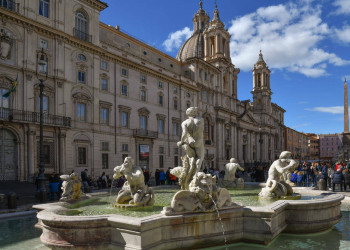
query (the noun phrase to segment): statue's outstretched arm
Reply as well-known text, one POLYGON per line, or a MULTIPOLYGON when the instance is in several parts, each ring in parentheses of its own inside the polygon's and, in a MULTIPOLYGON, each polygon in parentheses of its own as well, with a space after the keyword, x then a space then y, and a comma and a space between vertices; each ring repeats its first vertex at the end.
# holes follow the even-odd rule
POLYGON ((239 165, 238 164, 238 169, 242 171, 245 171, 244 168, 239 165))

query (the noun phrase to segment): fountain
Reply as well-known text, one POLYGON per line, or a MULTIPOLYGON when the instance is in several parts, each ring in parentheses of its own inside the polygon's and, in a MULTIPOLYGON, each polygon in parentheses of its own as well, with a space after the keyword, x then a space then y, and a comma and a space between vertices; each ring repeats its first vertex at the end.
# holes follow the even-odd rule
MULTIPOLYGON (((96 198, 94 194, 82 203, 68 204, 64 202, 36 205, 38 222, 36 226, 42 229, 41 241, 47 246, 56 249, 63 249, 68 247, 102 249, 175 249, 184 248, 191 249, 228 244, 241 241, 254 243, 267 244, 282 232, 291 233, 312 233, 325 231, 341 220, 340 205, 344 195, 336 194, 331 194, 318 199, 304 200, 287 200, 269 201, 269 198, 276 198, 285 196, 293 193, 293 189, 281 180, 281 174, 287 172, 295 166, 296 162, 290 158, 289 152, 283 152, 279 160, 275 161, 270 168, 269 178, 265 188, 259 194, 269 204, 262 206, 244 206, 238 202, 233 202, 230 194, 233 190, 217 187, 216 178, 199 171, 204 156, 203 137, 203 119, 199 117, 197 108, 189 108, 185 113, 190 117, 182 123, 183 134, 178 146, 183 148, 186 155, 182 158, 183 166, 174 169, 173 173, 180 177, 181 191, 169 189, 158 192, 147 187, 143 183, 139 168, 135 167, 132 158, 126 159, 122 165, 115 168, 115 178, 121 175, 125 176, 128 182, 117 195, 115 207, 107 203, 108 209, 101 214, 97 210, 106 203, 96 198), (94 213, 87 216, 83 213, 83 206, 91 206, 94 213), (95 200, 99 205, 92 206, 95 200), (168 200, 162 203, 164 197, 168 200)), ((257 198, 258 191, 252 195, 257 198)), ((233 198, 238 200, 239 196, 233 198)))
POLYGON ((236 178, 236 171, 239 170, 244 171, 244 167, 243 169, 238 163, 237 159, 233 158, 231 158, 229 164, 228 162, 225 166, 225 175, 221 185, 222 186, 226 188, 230 188, 234 187, 243 188, 244 186, 244 179, 242 178, 236 178))

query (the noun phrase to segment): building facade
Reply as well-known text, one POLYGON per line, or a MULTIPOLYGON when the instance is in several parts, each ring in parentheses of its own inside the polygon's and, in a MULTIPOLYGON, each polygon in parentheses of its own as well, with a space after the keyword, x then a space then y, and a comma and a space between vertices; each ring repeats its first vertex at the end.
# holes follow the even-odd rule
POLYGON ((43 104, 44 116, 44 154, 45 172, 69 173, 73 170, 79 173, 87 167, 89 175, 97 178, 102 172, 111 175, 115 166, 121 164, 126 155, 133 157, 139 166, 148 168, 152 173, 157 168, 167 169, 181 164, 181 150, 175 146, 181 135, 181 122, 186 118, 185 112, 188 107, 195 106, 199 107, 205 122, 204 132, 206 152, 203 167, 223 167, 231 157, 237 158, 240 163, 248 166, 257 162, 271 162, 278 157, 284 146, 284 109, 271 102, 270 72, 260 51, 258 62, 253 66, 253 102, 237 100, 237 79, 240 70, 231 62, 229 45, 230 35, 221 21, 217 7, 211 20, 201 4, 193 19, 194 33, 180 49, 176 59, 120 31, 119 27, 112 27, 99 21, 100 12, 108 6, 99 0, 74 0, 68 1, 30 0, 0 1, 0 53, 0 180, 32 180, 38 168, 39 120, 39 83, 37 73, 48 72, 48 77, 45 81, 43 104), (43 50, 48 56, 47 64, 39 65, 38 53, 43 50), (14 87, 17 78, 18 83, 16 90, 8 97, 2 96, 14 87))
POLYGON ((342 134, 321 134, 319 135, 320 147, 320 158, 324 160, 332 160, 338 156, 339 151, 342 147, 342 134))
POLYGON ((306 134, 297 131, 288 127, 285 127, 285 150, 289 151, 292 153, 292 157, 300 161, 309 160, 310 158, 310 150, 308 146, 308 137, 306 134))
POLYGON ((320 141, 318 135, 314 134, 306 134, 308 138, 308 142, 309 156, 309 160, 319 160, 320 158, 320 141))

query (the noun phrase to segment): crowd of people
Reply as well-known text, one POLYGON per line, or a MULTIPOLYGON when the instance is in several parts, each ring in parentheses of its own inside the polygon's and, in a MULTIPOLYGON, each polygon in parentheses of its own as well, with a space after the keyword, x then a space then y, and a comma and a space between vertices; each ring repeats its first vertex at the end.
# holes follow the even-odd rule
MULTIPOLYGON (((328 188, 334 191, 337 187, 341 191, 346 191, 347 188, 350 189, 350 164, 342 162, 333 163, 331 162, 324 162, 320 163, 316 162, 309 162, 305 161, 299 164, 298 168, 293 171, 290 180, 298 187, 316 187, 319 180, 323 178, 326 182, 328 188)), ((110 188, 112 186, 120 188, 126 182, 124 175, 113 182, 108 175, 106 175, 104 171, 95 181, 88 173, 88 169, 81 172, 82 190, 87 192, 87 188, 100 189, 110 188)), ((58 200, 61 195, 62 180, 60 179, 59 175, 54 172, 49 176, 48 193, 48 200, 58 200)), ((177 184, 178 180, 176 176, 172 175, 170 171, 173 168, 169 168, 165 171, 162 169, 156 169, 155 174, 155 185, 173 185, 177 184)), ((250 181, 255 182, 263 182, 266 180, 269 167, 257 163, 255 166, 247 171, 246 176, 250 177, 250 181)), ((217 181, 224 179, 225 171, 210 167, 211 168, 204 167, 203 172, 217 177, 217 181)), ((151 175, 148 169, 146 167, 142 168, 146 185, 153 185, 150 183, 151 175)), ((236 173, 236 179, 244 176, 243 172, 238 170, 236 173)))

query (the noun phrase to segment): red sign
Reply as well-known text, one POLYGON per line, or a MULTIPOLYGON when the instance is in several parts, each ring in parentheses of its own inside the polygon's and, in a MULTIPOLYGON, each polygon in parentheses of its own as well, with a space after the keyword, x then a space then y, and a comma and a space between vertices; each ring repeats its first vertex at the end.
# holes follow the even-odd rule
POLYGON ((140 160, 148 160, 149 158, 149 145, 142 145, 138 146, 140 147, 140 160))

